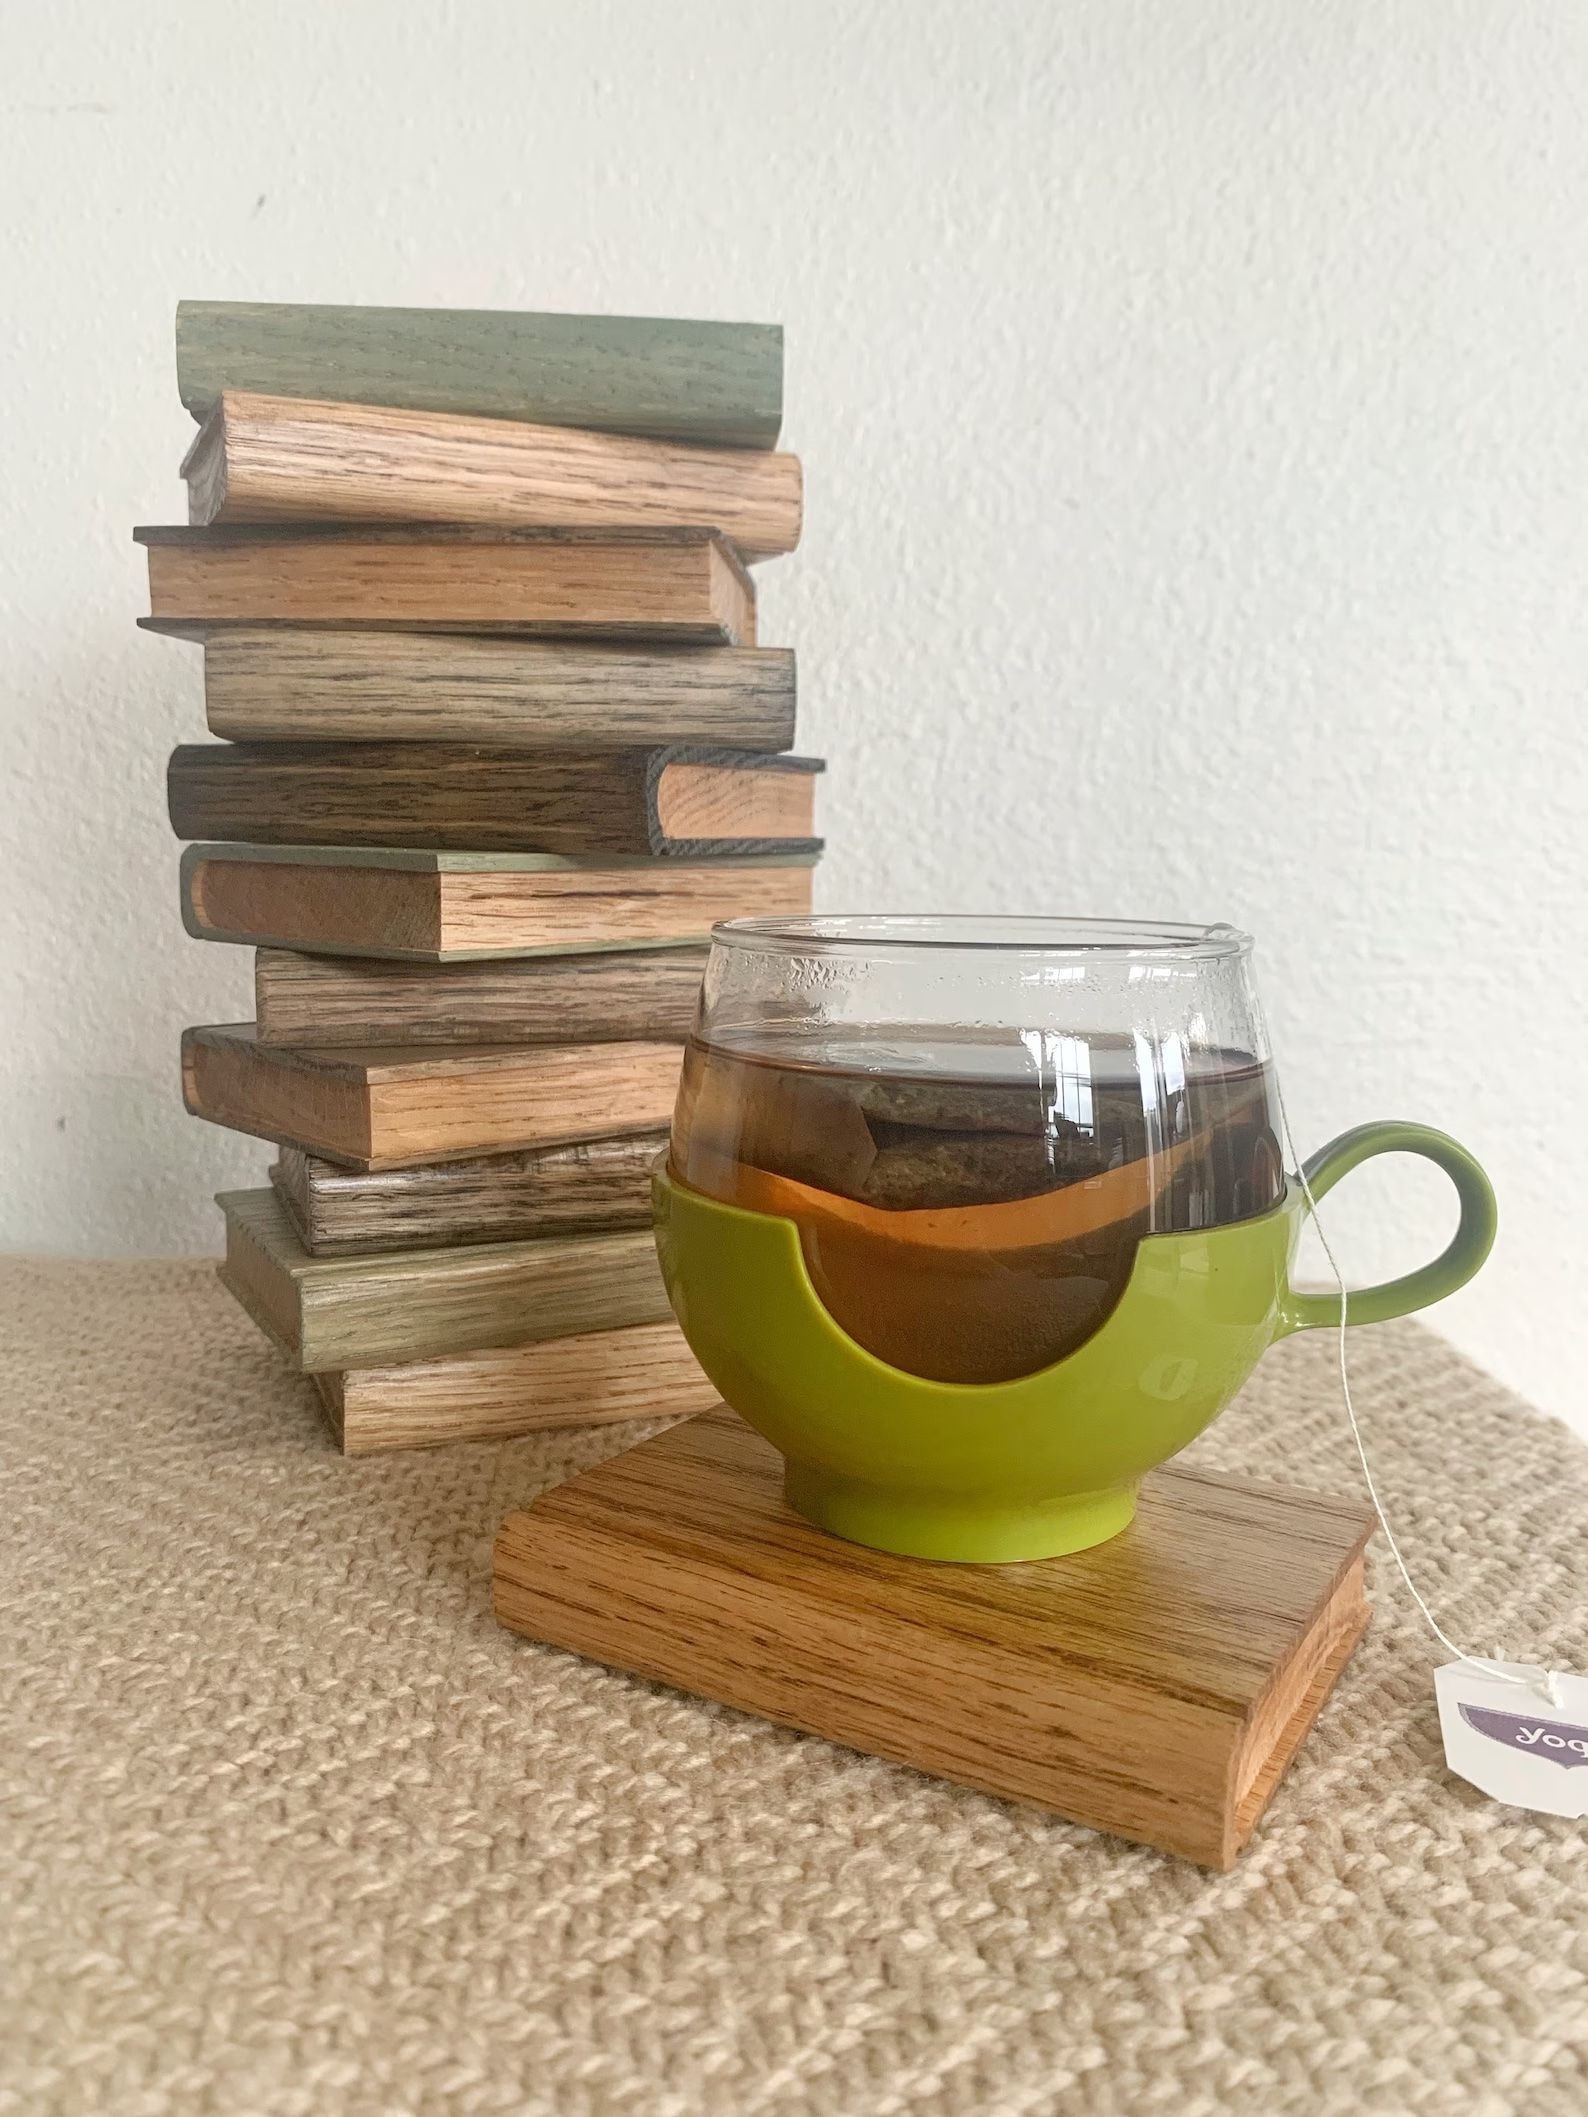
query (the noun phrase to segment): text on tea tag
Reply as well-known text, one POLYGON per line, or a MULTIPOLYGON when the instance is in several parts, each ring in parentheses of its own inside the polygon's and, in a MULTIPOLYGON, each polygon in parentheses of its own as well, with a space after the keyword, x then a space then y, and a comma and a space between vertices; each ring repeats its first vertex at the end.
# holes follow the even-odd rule
POLYGON ((1495 1662, 1493 1676, 1467 1660, 1441 1666, 1434 1675, 1448 1768, 1490 1797, 1516 1807, 1564 1817, 1588 1816, 1588 1677, 1555 1673, 1545 1696, 1542 1673, 1523 1664, 1495 1662))

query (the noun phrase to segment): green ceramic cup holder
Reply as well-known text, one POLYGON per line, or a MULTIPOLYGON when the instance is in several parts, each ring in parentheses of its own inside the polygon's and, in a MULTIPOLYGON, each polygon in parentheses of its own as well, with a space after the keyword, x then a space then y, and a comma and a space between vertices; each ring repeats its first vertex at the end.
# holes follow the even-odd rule
MULTIPOLYGON (((872 1547, 933 1560, 1004 1563, 1055 1556, 1104 1542, 1130 1524, 1142 1475, 1181 1451, 1228 1403, 1269 1345, 1294 1330, 1339 1324, 1340 1296, 1293 1289, 1289 1274, 1308 1211, 1296 1178, 1272 1211, 1216 1228, 1144 1237, 1123 1296, 1091 1338, 1061 1361, 1011 1381, 977 1386, 924 1380, 877 1359, 839 1328, 816 1295, 792 1220, 726 1206, 661 1173, 654 1180, 657 1239, 664 1275, 679 1324, 706 1374, 728 1402, 785 1457, 788 1503, 820 1528, 872 1547)), ((1350 1324, 1400 1317, 1454 1292, 1481 1267, 1496 1233, 1494 1194, 1479 1164, 1452 1138, 1418 1124, 1378 1122, 1345 1133, 1305 1164, 1315 1198, 1370 1156, 1407 1151, 1430 1159, 1451 1177, 1461 1206, 1457 1232, 1439 1258, 1404 1277, 1348 1295, 1350 1324)))

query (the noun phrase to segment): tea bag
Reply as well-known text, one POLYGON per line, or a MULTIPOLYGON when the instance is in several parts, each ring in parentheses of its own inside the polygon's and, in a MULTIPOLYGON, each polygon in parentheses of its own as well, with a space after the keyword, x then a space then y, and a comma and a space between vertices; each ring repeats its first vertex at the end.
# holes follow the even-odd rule
POLYGON ((867 1124, 875 1153, 863 1180, 851 1193, 869 1204, 897 1209, 981 1204, 1013 1199, 1075 1180, 1084 1168, 1062 1166, 1067 1157, 1052 1153, 1054 1143, 1037 1136, 992 1131, 966 1132, 914 1128, 873 1118, 867 1124))
POLYGON ((1086 1094, 1069 1096, 1071 1111, 1060 1107, 1051 1082, 1033 1070, 1023 1077, 875 1078, 861 1088, 858 1101, 875 1148, 875 1159, 856 1195, 871 1204, 900 1210, 995 1203, 1087 1180, 1146 1153, 1145 1127, 1139 1106, 1120 1092, 1102 1097, 1087 1080, 1086 1094))

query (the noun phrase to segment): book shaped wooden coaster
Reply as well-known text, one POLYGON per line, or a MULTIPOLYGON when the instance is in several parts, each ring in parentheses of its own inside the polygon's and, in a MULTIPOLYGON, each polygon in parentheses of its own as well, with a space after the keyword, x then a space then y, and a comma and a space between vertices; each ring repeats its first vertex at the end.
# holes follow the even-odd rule
POLYGON ((201 421, 225 390, 472 414, 767 450, 775 445, 782 416, 783 327, 727 321, 553 313, 182 300, 176 311, 176 368, 181 401, 201 421))
POLYGON ((218 1276, 242 1306, 303 1372, 361 1369, 667 1321, 671 1316, 650 1230, 325 1258, 312 1257, 304 1248, 274 1190, 219 1194, 226 1227, 226 1251, 218 1276))
POLYGON ((751 645, 755 639, 755 590, 733 547, 711 532, 687 529, 623 534, 485 530, 425 525, 293 526, 232 528, 143 527, 133 535, 147 550, 151 607, 143 628, 201 639, 224 624, 346 627, 579 638, 633 638, 685 644, 751 645))
POLYGON ((495 528, 631 531, 683 527, 720 532, 748 559, 792 552, 800 538, 803 500, 801 464, 791 453, 716 447, 478 416, 222 391, 182 462, 193 525, 301 520, 453 523, 495 528))
POLYGON ((182 856, 180 881, 183 922, 194 938, 421 962, 634 948, 651 943, 704 942, 716 921, 742 916, 797 916, 809 911, 814 854, 709 860, 599 858, 583 861, 556 855, 436 851, 404 848, 283 847, 222 844, 188 845, 182 856))
POLYGON ((255 958, 256 1036, 262 1044, 341 1045, 685 1040, 693 1023, 706 961, 703 947, 684 945, 580 955, 542 955, 433 965, 260 949, 255 958))
POLYGON ((786 648, 654 646, 595 639, 582 641, 240 625, 212 630, 204 641, 205 707, 210 732, 232 741, 468 742, 535 750, 604 751, 657 742, 705 744, 774 752, 793 747, 796 697, 795 655, 786 648))
POLYGON ((404 1364, 316 1374, 314 1381, 343 1454, 355 1455, 476 1440, 505 1440, 550 1428, 603 1425, 643 1418, 685 1416, 709 1406, 716 1397, 674 1322, 669 1321, 404 1364))
POLYGON ((304 1245, 314 1256, 528 1239, 652 1227, 651 1172, 667 1148, 666 1123, 652 1130, 472 1158, 438 1161, 380 1171, 359 1171, 284 1144, 270 1179, 304 1245))
POLYGON ((780 1457, 733 1414, 719 1407, 559 1486, 505 1521, 495 1546, 494 1595, 498 1620, 520 1634, 808 1732, 1223 1869, 1234 1863, 1368 1622, 1362 1555, 1376 1518, 1364 1504, 1165 1467, 1145 1480, 1136 1523, 1113 1541, 1069 1557, 1004 1567, 933 1564, 849 1544, 809 1526, 782 1501, 780 1457))
POLYGON ((182 1076, 185 1107, 196 1116, 258 1137, 305 1147, 359 1170, 398 1169, 429 1161, 574 1141, 666 1125, 677 1094, 682 1057, 679 1044, 624 1042, 564 1045, 331 1047, 325 1050, 260 1044, 251 1023, 192 1027, 182 1035, 182 1076))
POLYGON ((459 744, 352 742, 180 745, 170 756, 167 777, 169 820, 181 838, 284 844, 325 845, 671 858, 813 852, 821 848, 813 831, 816 758, 675 745, 598 753, 530 752, 459 744))

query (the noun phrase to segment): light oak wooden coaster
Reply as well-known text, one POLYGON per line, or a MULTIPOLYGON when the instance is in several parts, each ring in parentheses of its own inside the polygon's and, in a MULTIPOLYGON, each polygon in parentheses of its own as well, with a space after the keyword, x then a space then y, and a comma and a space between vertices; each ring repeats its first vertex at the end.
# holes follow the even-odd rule
POLYGON ((1223 1869, 1232 1865, 1367 1625, 1362 1556, 1376 1519, 1363 1504, 1168 1468, 1146 1480, 1135 1525, 1112 1542, 1072 1557, 1001 1567, 956 1566, 893 1557, 825 1535, 784 1505, 777 1453, 721 1406, 569 1481, 504 1522, 495 1549, 495 1613, 510 1630, 802 1730, 1223 1869))

